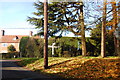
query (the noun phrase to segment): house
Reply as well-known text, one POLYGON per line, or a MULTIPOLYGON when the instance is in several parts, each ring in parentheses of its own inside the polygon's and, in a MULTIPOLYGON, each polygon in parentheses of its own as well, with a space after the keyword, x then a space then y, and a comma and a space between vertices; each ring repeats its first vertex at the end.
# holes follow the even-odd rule
POLYGON ((32 36, 32 33, 34 32, 30 31, 29 35, 5 35, 5 30, 1 30, 0 33, 0 53, 7 53, 8 52, 7 47, 11 45, 12 45, 17 49, 15 50, 19 52, 19 47, 20 39, 23 37, 28 36, 32 36))

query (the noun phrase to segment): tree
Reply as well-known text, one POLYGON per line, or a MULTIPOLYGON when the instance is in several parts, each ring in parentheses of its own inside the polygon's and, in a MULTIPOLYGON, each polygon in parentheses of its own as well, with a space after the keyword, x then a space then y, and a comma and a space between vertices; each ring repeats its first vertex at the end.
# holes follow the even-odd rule
MULTIPOLYGON (((118 4, 118 10, 117 12, 117 8, 116 1, 114 0, 112 2, 113 12, 112 10, 113 14, 113 23, 114 21, 113 26, 113 31, 115 31, 115 29, 119 26, 117 26, 120 20, 119 21, 120 14, 120 10, 119 12, 120 8, 119 9, 120 5, 120 1, 118 4), (118 16, 117 14, 118 13, 118 16)), ((119 46, 120 48, 119 41, 115 36, 114 34, 114 38, 115 50, 116 55, 119 55, 120 51, 119 53, 119 46)))
MULTIPOLYGON (((116 31, 117 25, 117 16, 118 18, 117 13, 118 12, 117 9, 118 5, 117 7, 116 2, 117 1, 113 0, 109 3, 113 6, 111 6, 112 8, 111 13, 112 11, 112 17, 113 17, 107 24, 108 26, 112 26, 112 27, 109 33, 112 34, 114 34, 114 33, 115 29, 116 31)), ((117 53, 117 40, 115 36, 115 34, 114 37, 114 41, 115 53, 117 53)))
MULTIPOLYGON (((91 30, 91 32, 90 36, 91 36, 90 40, 91 44, 95 46, 95 48, 92 52, 94 53, 92 54, 97 56, 100 55, 101 47, 101 28, 102 24, 101 23, 95 26, 97 27, 91 30)), ((93 49, 93 48, 92 47, 92 49, 93 49)))
MULTIPOLYGON (((112 22, 113 21, 112 29, 114 32, 117 27, 117 12, 116 8, 117 10, 116 5, 116 1, 115 0, 111 0, 113 1, 111 2, 113 10, 112 11, 113 18, 112 22)), ((117 55, 117 40, 114 34, 114 40, 115 52, 117 55)))
POLYGON ((43 53, 44 41, 41 37, 40 39, 35 39, 35 41, 36 47, 35 45, 36 49, 35 47, 35 52, 34 52, 36 57, 43 58, 43 53))
MULTIPOLYGON (((93 53, 91 53, 95 56, 99 56, 101 51, 101 30, 102 22, 98 24, 97 23, 96 28, 92 29, 91 32, 90 37, 91 35, 90 42, 93 46, 92 48, 91 48, 93 53)), ((109 34, 109 30, 107 28, 106 31, 106 43, 105 41, 106 47, 106 56, 114 56, 115 55, 114 52, 115 48, 114 50, 114 41, 113 34, 109 34)))
POLYGON ((101 40, 101 56, 104 57, 106 56, 105 44, 105 40, 106 30, 105 31, 106 27, 106 6, 107 0, 104 0, 103 7, 103 12, 102 23, 102 27, 101 40))
POLYGON ((33 57, 42 58, 43 56, 43 50, 44 42, 42 41, 45 41, 41 38, 37 39, 33 37, 23 37, 20 42, 20 50, 23 58, 24 57, 33 57))
POLYGON ((47 69, 48 67, 48 35, 47 37, 48 33, 48 11, 47 13, 48 9, 48 1, 46 0, 44 0, 44 68, 47 69))
POLYGON ((26 50, 27 54, 25 55, 28 57, 35 57, 34 53, 35 49, 35 45, 34 38, 29 38, 28 42, 27 40, 26 50))
POLYGON ((26 57, 27 51, 26 50, 26 46, 28 41, 30 37, 22 37, 20 41, 19 49, 20 51, 21 57, 26 57))
MULTIPOLYGON (((60 36, 61 36, 63 31, 68 31, 72 32, 76 35, 78 36, 78 35, 82 37, 81 39, 82 41, 82 52, 83 54, 81 55, 85 56, 86 54, 86 49, 85 34, 84 16, 83 13, 83 1, 79 2, 54 2, 48 5, 49 6, 48 9, 48 13, 49 11, 48 16, 49 16, 48 19, 49 17, 48 22, 48 36, 55 36, 53 35, 60 32, 60 36)), ((42 36, 43 32, 43 20, 44 22, 43 17, 44 17, 43 14, 43 4, 42 2, 38 2, 38 3, 33 4, 37 7, 35 8, 39 11, 37 13, 35 12, 33 13, 37 16, 41 16, 39 18, 29 17, 28 16, 28 21, 32 24, 38 27, 35 28, 39 28, 41 32, 40 33, 42 36)))
MULTIPOLYGON (((48 27, 48 32, 47 36, 53 36, 57 33, 61 32, 62 34, 62 30, 61 26, 63 25, 63 21, 59 18, 57 20, 57 14, 56 14, 58 10, 62 9, 59 7, 58 8, 57 2, 53 2, 52 4, 48 4, 49 8, 48 6, 48 25, 49 29, 48 27)), ((35 27, 40 29, 39 30, 38 35, 42 35, 43 37, 44 33, 44 10, 43 6, 44 8, 43 2, 37 1, 39 2, 34 3, 35 9, 36 7, 37 12, 33 12, 33 14, 37 17, 28 17, 28 20, 27 21, 31 23, 31 24, 37 26, 35 27)), ((60 13, 59 15, 61 15, 60 13)))
POLYGON ((11 45, 7 47, 9 53, 10 52, 15 52, 16 50, 16 48, 12 45, 11 45))
MULTIPOLYGON (((118 26, 116 25, 120 22, 116 20, 118 19, 117 18, 120 16, 116 14, 119 12, 119 5, 116 5, 116 1, 114 0, 113 0, 110 2, 108 3, 111 4, 111 11, 110 9, 109 14, 111 12, 113 13, 108 15, 110 16, 108 17, 109 19, 112 15, 112 17, 108 22, 107 20, 107 25, 105 25, 109 28, 109 32, 108 32, 111 36, 112 34, 113 36, 114 32, 118 26), (117 10, 117 8, 118 8, 118 9, 117 10)), ((114 51, 115 54, 119 52, 117 45, 119 44, 119 41, 116 39, 115 34, 114 37, 114 41, 115 53, 114 51)))
MULTIPOLYGON (((77 51, 78 49, 77 50, 78 46, 78 41, 81 41, 74 38, 76 37, 64 37, 56 39, 54 38, 56 37, 51 37, 53 38, 49 38, 49 45, 53 45, 51 44, 56 43, 55 46, 59 46, 59 48, 56 48, 55 51, 56 52, 55 55, 60 57, 65 55, 67 54, 63 54, 67 52, 68 52, 67 55, 72 57, 72 56, 76 56, 78 55, 76 54, 81 55, 77 53, 81 50, 77 51)), ((79 45, 79 47, 80 47, 80 46, 79 45)), ((50 49, 50 51, 51 51, 51 50, 50 49)), ((67 57, 68 56, 66 56, 66 57, 67 57)))
POLYGON ((82 55, 85 56, 86 56, 86 51, 87 53, 86 49, 86 45, 85 34, 85 27, 84 22, 83 9, 83 2, 81 2, 81 3, 80 7, 81 5, 80 12, 81 10, 80 15, 81 27, 81 36, 82 40, 81 38, 82 46, 82 55))
MULTIPOLYGON (((120 22, 120 0, 118 3, 118 18, 117 16, 118 20, 118 25, 120 22)), ((119 47, 118 52, 118 56, 120 56, 120 40, 118 41, 119 47)))

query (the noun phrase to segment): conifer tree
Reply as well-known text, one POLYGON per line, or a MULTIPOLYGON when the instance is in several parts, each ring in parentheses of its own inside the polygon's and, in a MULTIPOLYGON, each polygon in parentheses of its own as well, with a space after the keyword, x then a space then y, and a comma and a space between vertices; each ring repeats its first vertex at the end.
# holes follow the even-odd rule
MULTIPOLYGON (((82 46, 82 55, 85 56, 86 56, 86 47, 85 32, 84 17, 83 7, 84 5, 82 0, 79 2, 55 2, 49 3, 48 8, 48 36, 55 36, 56 32, 57 33, 61 34, 58 36, 61 36, 63 31, 69 31, 73 33, 78 36, 81 36, 82 46)), ((43 21, 44 21, 43 10, 43 3, 39 1, 40 2, 34 3, 35 7, 36 8, 38 12, 36 12, 32 13, 38 17, 28 17, 28 18, 27 22, 28 21, 32 24, 36 26, 36 28, 39 28, 40 30, 39 34, 42 35, 43 35, 43 31, 44 29, 43 24, 44 26, 43 21)))

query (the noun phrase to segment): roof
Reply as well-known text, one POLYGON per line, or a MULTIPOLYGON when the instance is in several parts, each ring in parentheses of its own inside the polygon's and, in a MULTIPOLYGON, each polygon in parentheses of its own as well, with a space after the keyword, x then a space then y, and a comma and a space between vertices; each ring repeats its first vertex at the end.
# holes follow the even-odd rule
POLYGON ((0 43, 19 43, 21 38, 29 35, 3 35, 5 36, 1 36, 0 41, 0 43))

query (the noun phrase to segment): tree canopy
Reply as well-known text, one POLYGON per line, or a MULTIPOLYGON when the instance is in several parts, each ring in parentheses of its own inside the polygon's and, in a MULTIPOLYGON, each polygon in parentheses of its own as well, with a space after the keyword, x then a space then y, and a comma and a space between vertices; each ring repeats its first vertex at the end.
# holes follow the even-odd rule
MULTIPOLYGON (((118 12, 118 9, 116 9, 120 6, 116 5, 114 0, 110 2, 110 1, 107 2, 103 5, 102 3, 105 1, 99 2, 98 0, 98 3, 93 1, 90 2, 90 1, 87 2, 83 0, 82 0, 78 2, 50 2, 48 5, 48 36, 55 36, 55 34, 59 34, 59 37, 61 37, 63 32, 66 31, 68 31, 74 33, 74 35, 79 36, 81 36, 82 50, 83 55, 87 55, 85 54, 87 53, 86 48, 85 31, 90 29, 94 29, 95 30, 91 32, 93 33, 96 33, 100 30, 96 29, 96 27, 99 23, 100 29, 103 25, 104 29, 104 31, 103 33, 105 38, 106 33, 105 30, 106 28, 110 33, 110 30, 114 30, 112 32, 114 31, 117 26, 113 26, 116 25, 115 20, 116 22, 116 17, 119 17, 114 13, 118 12), (103 13, 104 10, 104 15, 103 13), (103 24, 100 23, 102 22, 103 24)), ((43 14, 44 12, 43 7, 43 2, 37 1, 39 2, 35 2, 34 5, 37 11, 32 13, 37 17, 28 17, 28 19, 27 21, 31 23, 31 24, 36 26, 36 28, 39 28, 39 32, 38 35, 43 35, 44 31, 44 18, 43 14)), ((94 36, 99 40, 100 37, 98 36, 98 37, 94 36)), ((100 33, 99 33, 95 35, 100 35, 102 34, 100 33)), ((104 43, 102 44, 105 44, 105 40, 104 43)))

